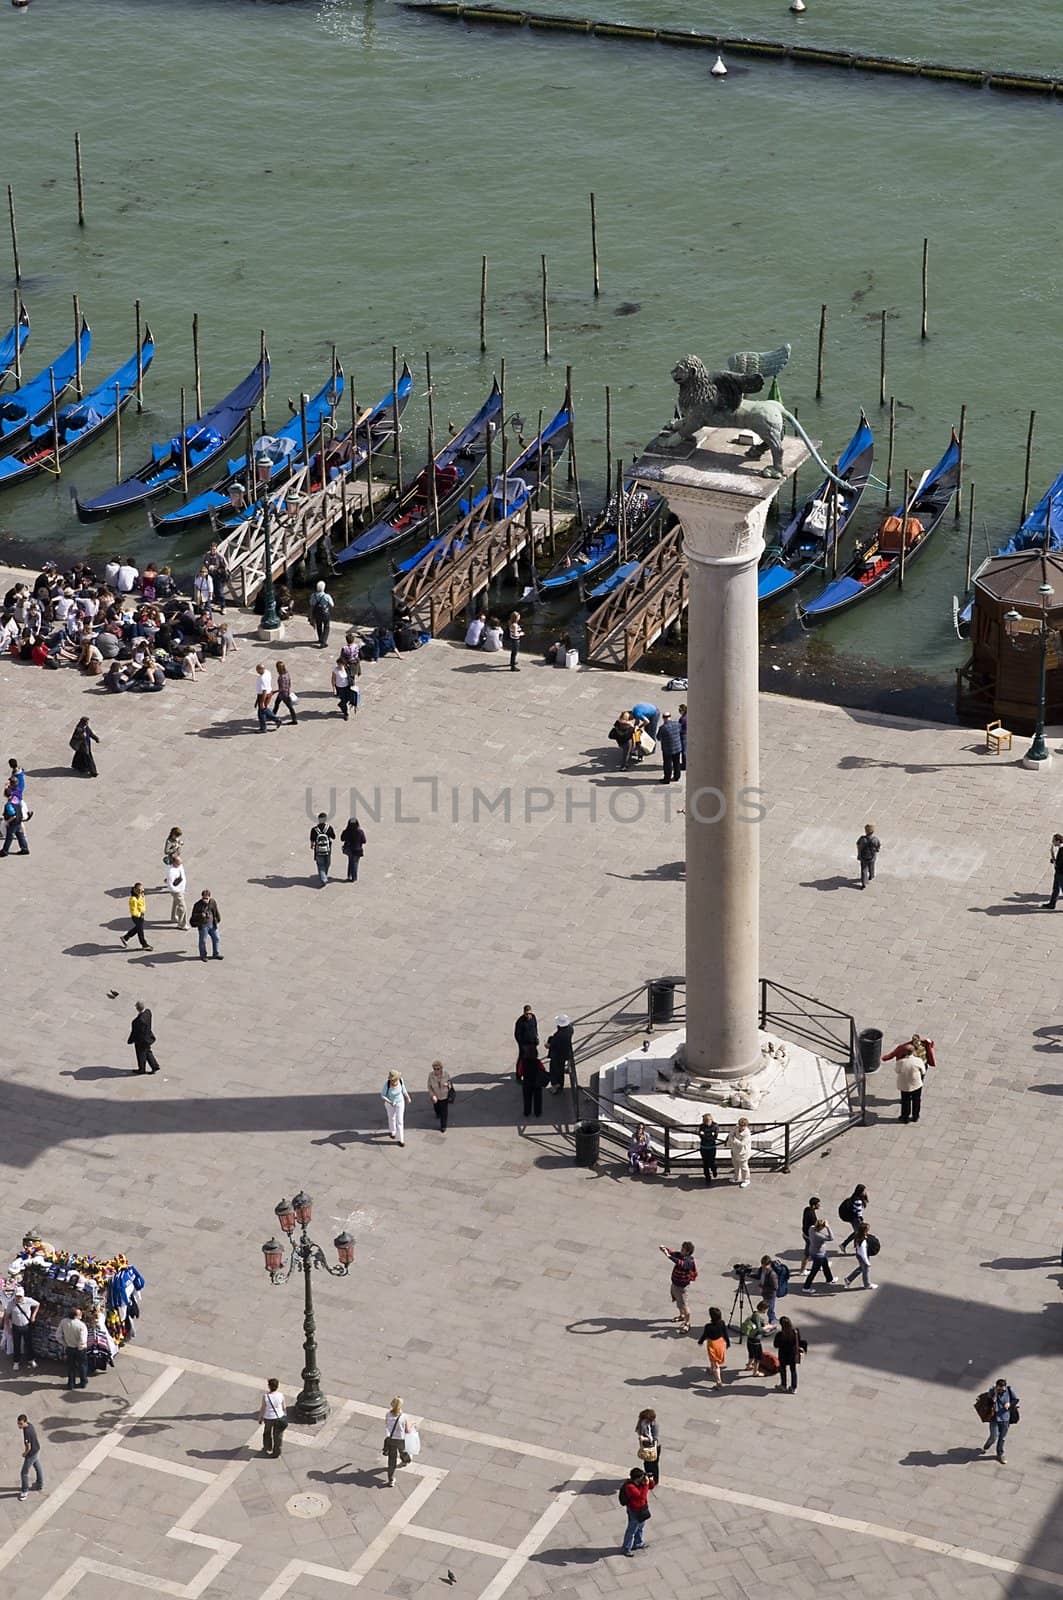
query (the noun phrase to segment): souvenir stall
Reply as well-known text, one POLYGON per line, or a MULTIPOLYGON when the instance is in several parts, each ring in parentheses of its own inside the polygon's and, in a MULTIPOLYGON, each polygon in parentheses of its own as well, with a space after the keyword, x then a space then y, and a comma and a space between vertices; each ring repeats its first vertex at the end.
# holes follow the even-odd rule
POLYGON ((6 1317, 7 1306, 16 1288, 21 1287, 28 1298, 40 1304, 33 1327, 33 1357, 38 1360, 63 1361, 64 1355, 58 1335, 59 1323, 76 1308, 81 1309, 88 1332, 88 1353, 90 1373, 111 1365, 123 1344, 134 1336, 145 1279, 123 1254, 107 1259, 58 1249, 33 1235, 27 1235, 19 1252, 0 1279, 0 1302, 5 1314, 3 1341, 4 1354, 11 1354, 12 1345, 6 1317))

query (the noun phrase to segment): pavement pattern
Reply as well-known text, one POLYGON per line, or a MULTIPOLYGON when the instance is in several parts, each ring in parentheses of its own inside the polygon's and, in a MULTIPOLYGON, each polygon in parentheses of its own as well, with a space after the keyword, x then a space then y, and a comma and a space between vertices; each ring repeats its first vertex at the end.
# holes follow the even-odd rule
POLYGON ((74 673, 0 665, 0 747, 27 767, 31 856, 0 861, 4 928, 3 1212, 12 1255, 25 1231, 104 1256, 122 1248, 148 1278, 140 1340, 86 1390, 67 1395, 58 1372, 0 1373, 0 1423, 12 1489, 0 1492, 0 1565, 10 1589, 102 1600, 132 1586, 183 1597, 433 1596, 450 1569, 462 1594, 484 1600, 680 1592, 694 1600, 764 1593, 1026 1600, 1063 1591, 1059 1137, 1063 1090, 1056 923, 1043 911, 1058 783, 983 752, 978 734, 766 697, 763 701, 763 973, 883 1027, 890 1045, 917 1026, 937 1042, 921 1123, 899 1127, 890 1067, 873 1080, 869 1122, 791 1172, 707 1191, 692 1175, 634 1185, 611 1155, 592 1173, 576 1167, 549 1096, 543 1120, 523 1128, 513 1073, 512 1021, 527 999, 546 1034, 555 1011, 604 1015, 648 977, 682 970, 682 799, 648 766, 620 775, 606 731, 624 703, 675 700, 644 676, 556 671, 526 657, 520 674, 447 643, 364 667, 362 711, 344 726, 328 696, 328 659, 298 620, 283 648, 300 698, 298 727, 256 732, 253 663, 281 654, 243 637, 237 655, 159 696, 105 697, 74 673), (791 1296, 788 1307, 811 1344, 794 1398, 744 1375, 713 1393, 698 1345, 675 1334, 659 1244, 694 1238, 701 1264, 693 1320, 732 1301, 731 1262, 777 1251, 796 1266, 801 1206, 816 1191, 831 1217, 856 1180, 869 1186, 879 1289, 791 1296), (301 1294, 269 1286, 260 1257, 278 1199, 302 1186, 315 1197, 314 1235, 325 1245, 346 1225, 359 1241, 350 1278, 315 1280, 321 1364, 334 1413, 321 1430, 289 1428, 281 1461, 260 1458, 252 1417, 267 1373, 295 1396, 301 1359, 301 1294), (624 1562, 616 1487, 631 1464, 635 1414, 655 1405, 663 1435, 662 1480, 645 1553, 624 1562), (190 895, 209 883, 221 907, 224 963, 197 961, 194 934, 169 927, 160 850, 171 823, 184 828, 190 895), (319 808, 347 820, 351 790, 369 840, 359 883, 317 886, 307 832, 319 808), (1002 1373, 1023 1397, 1005 1468, 982 1456, 973 1394, 1002 1373), (422 1424, 424 1451, 391 1492, 382 1487, 381 1416, 396 1392, 422 1424), (18 1411, 40 1426, 48 1492, 17 1503, 18 1411), (379 1092, 389 1066, 402 1068, 414 1097, 402 1150, 387 1140, 379 1092), (152 1006, 161 1075, 137 1079, 126 1039, 135 998, 152 1006), (437 1055, 459 1085, 449 1133, 438 1134, 423 1084, 437 1055), (853 890, 854 838, 869 819, 884 840, 878 879, 866 894, 853 890), (95 782, 69 772, 68 733, 86 711, 101 738, 95 782), (149 953, 119 945, 130 882, 149 884, 149 953))

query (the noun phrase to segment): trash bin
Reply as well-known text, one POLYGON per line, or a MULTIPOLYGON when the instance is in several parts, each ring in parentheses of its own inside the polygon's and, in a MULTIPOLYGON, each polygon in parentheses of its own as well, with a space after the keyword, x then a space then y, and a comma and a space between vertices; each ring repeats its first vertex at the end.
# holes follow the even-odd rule
POLYGON ((600 1122, 580 1122, 575 1129, 575 1161, 577 1165, 590 1168, 597 1164, 600 1152, 600 1122))
POLYGON ((662 978, 657 980, 651 980, 649 984, 649 1009, 651 1025, 672 1022, 674 1017, 676 978, 662 978))
POLYGON ((861 1070, 866 1074, 876 1072, 881 1064, 883 1034, 881 1030, 869 1028, 861 1031, 858 1036, 858 1055, 861 1070))

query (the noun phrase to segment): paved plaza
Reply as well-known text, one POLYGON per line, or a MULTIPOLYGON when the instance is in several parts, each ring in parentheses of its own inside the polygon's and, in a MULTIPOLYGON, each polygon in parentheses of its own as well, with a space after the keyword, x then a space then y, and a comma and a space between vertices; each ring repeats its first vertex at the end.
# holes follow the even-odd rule
POLYGON ((1027 1600, 1063 1593, 1060 1140, 1063 1082, 1057 923, 1042 911, 1063 766, 1044 778, 983 752, 978 735, 768 697, 763 700, 762 971, 883 1029, 890 1046, 917 1027, 937 1044, 920 1123, 899 1127, 891 1066, 872 1079, 870 1121, 785 1175, 756 1175, 748 1191, 686 1177, 635 1184, 610 1155, 595 1173, 576 1167, 548 1095, 543 1122, 521 1127, 511 1027, 529 1000, 546 1035, 555 1012, 600 1013, 651 976, 683 970, 683 817, 655 762, 621 775, 607 730, 625 703, 679 701, 646 676, 554 671, 526 657, 521 674, 447 643, 364 667, 362 711, 344 726, 327 691, 329 658, 298 619, 284 648, 299 696, 300 727, 256 732, 253 663, 282 653, 242 637, 237 655, 161 695, 106 697, 76 674, 0 664, 0 754, 26 766, 31 856, 0 861, 4 932, 3 1216, 9 1257, 30 1227, 58 1246, 131 1257, 147 1279, 139 1340, 84 1392, 66 1393, 59 1370, 0 1375, 0 1568, 6 1588, 43 1599, 113 1600, 132 1586, 190 1600, 324 1600, 356 1585, 366 1596, 437 1597, 450 1569, 468 1600, 655 1595, 1027 1600), (709 1390, 702 1350, 674 1333, 660 1244, 694 1239, 700 1264, 693 1323, 732 1300, 731 1262, 777 1251, 796 1267, 802 1204, 818 1192, 830 1220, 857 1180, 870 1189, 878 1290, 791 1296, 786 1308, 810 1343, 796 1397, 744 1376, 737 1339, 724 1392, 709 1390), (315 1279, 321 1366, 334 1409, 323 1429, 289 1428, 281 1461, 261 1458, 253 1415, 267 1373, 294 1399, 301 1362, 302 1293, 271 1287, 261 1265, 276 1202, 302 1186, 315 1198, 314 1234, 325 1246, 346 1225, 359 1246, 349 1279, 315 1279), (650 1404, 663 1430, 662 1477, 644 1555, 622 1560, 616 1487, 631 1466, 635 1414, 650 1404), (209 884, 221 906, 223 963, 197 961, 194 934, 170 928, 160 853, 171 824, 183 827, 191 896, 209 884), (307 832, 319 808, 346 822, 352 789, 369 840, 359 883, 316 885, 307 832), (1004 1468, 983 1455, 973 1395, 1002 1373, 1023 1398, 1004 1468), (379 1452, 384 1410, 395 1393, 421 1422, 423 1452, 387 1491, 379 1452), (48 1492, 16 1501, 20 1410, 40 1427, 48 1492), (136 998, 153 1008, 160 1081, 136 1081, 127 1036, 136 998), (404 1149, 388 1142, 379 1090, 388 1067, 400 1067, 413 1094, 404 1149), (438 1134, 423 1083, 437 1055, 458 1083, 449 1133, 438 1134), (70 773, 67 738, 85 712, 101 737, 96 782, 70 773), (866 894, 853 889, 854 838, 869 819, 883 840, 878 879, 866 894), (130 883, 148 884, 150 953, 120 946, 130 883))

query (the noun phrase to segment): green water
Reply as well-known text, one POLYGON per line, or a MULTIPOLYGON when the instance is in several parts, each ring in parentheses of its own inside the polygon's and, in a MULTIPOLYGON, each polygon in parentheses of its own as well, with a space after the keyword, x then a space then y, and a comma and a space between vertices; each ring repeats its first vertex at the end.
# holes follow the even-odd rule
MULTIPOLYGON (((286 397, 321 383, 334 341, 363 401, 389 386, 393 343, 417 365, 430 350, 442 419, 465 419, 505 357, 508 406, 530 419, 557 406, 572 363, 585 494, 592 500, 604 480, 604 385, 612 386, 615 454, 628 458, 672 411, 671 362, 688 348, 715 362, 733 349, 794 343, 783 396, 832 454, 842 449, 863 403, 886 445, 878 399, 879 311, 888 309, 888 389, 898 398, 897 472, 932 465, 966 402, 968 475, 977 483, 976 560, 1013 527, 1020 505, 1027 413, 1038 410, 1032 481, 1034 498, 1059 469, 1057 184, 1063 108, 1050 102, 735 60, 726 83, 711 81, 705 54, 446 25, 377 0, 254 4, 217 0, 33 0, 28 12, 0 12, 0 180, 15 187, 25 298, 34 320, 26 367, 33 372, 72 336, 71 293, 78 291, 96 339, 85 381, 95 384, 133 349, 133 300, 140 296, 158 344, 142 417, 126 413, 122 447, 127 468, 178 427, 178 388, 191 385, 191 314, 200 314, 207 405, 252 366, 264 326, 273 359, 269 420, 287 418, 286 397), (553 359, 544 364, 539 309, 539 256, 550 262, 553 359), (76 228, 72 144, 76 126, 85 146, 88 227, 76 228), (490 257, 489 354, 477 352, 480 254, 490 257), (592 298, 588 194, 599 198, 602 298, 592 298), (830 306, 824 401, 813 400, 819 304, 830 306), (918 339, 922 236, 930 236, 930 340, 918 339)), ((1042 0, 1009 11, 986 0, 896 0, 888 8, 815 0, 799 22, 785 4, 722 3, 709 14, 668 0, 600 0, 593 14, 829 42, 999 67, 1057 69, 1057 7, 1042 0)), ((785 611, 765 621, 771 660, 866 681, 889 669, 946 680, 965 653, 950 631, 949 596, 962 584, 965 530, 950 517, 906 584, 803 641, 785 611)), ((0 536, 35 551, 104 553, 118 545, 188 568, 210 531, 162 542, 136 513, 117 525, 81 529, 69 510, 69 486, 96 493, 113 479, 113 447, 106 439, 72 460, 60 483, 38 481, 0 496, 0 536)), ((427 414, 419 397, 406 415, 408 457, 423 452, 427 414)), ((381 568, 352 582, 387 596, 381 568)), ((0 231, 0 272, 13 288, 9 254, 0 231)))

